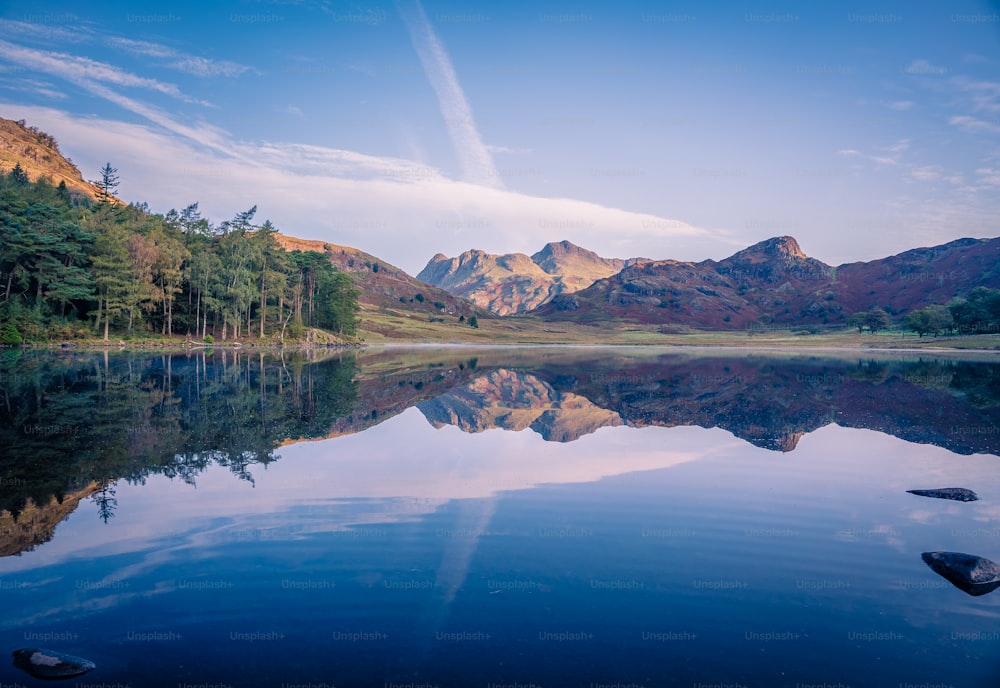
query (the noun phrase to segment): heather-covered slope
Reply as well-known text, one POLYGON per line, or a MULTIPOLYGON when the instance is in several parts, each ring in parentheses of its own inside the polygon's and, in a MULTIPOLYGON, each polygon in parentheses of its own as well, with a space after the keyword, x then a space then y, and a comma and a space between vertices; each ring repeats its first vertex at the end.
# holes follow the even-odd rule
POLYGON ((359 303, 363 306, 380 309, 391 308, 419 313, 429 317, 445 314, 470 317, 475 314, 483 318, 483 311, 467 300, 414 278, 400 269, 358 249, 314 240, 305 240, 278 234, 276 238, 285 250, 316 251, 326 254, 337 269, 351 275, 356 288, 360 290, 359 303))
POLYGON ((593 323, 611 321, 713 329, 737 329, 768 325, 785 326, 844 323, 850 314, 879 306, 894 314, 936 303, 943 303, 978 286, 1000 287, 1000 239, 961 239, 938 247, 918 249, 875 261, 832 267, 805 255, 792 237, 777 237, 756 244, 721 261, 683 262, 666 260, 633 265, 574 294, 562 294, 534 312, 548 319, 593 323))

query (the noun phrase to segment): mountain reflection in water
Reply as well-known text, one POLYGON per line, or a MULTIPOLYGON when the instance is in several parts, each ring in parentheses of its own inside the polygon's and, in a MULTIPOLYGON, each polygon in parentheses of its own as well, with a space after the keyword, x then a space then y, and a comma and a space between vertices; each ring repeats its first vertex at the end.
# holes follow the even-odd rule
POLYGON ((870 429, 916 443, 933 444, 958 454, 1000 453, 1000 364, 988 361, 921 358, 861 358, 719 354, 698 356, 640 350, 536 349, 420 349, 273 355, 264 352, 200 351, 181 354, 141 355, 5 351, 0 366, 0 444, 8 449, 0 459, 0 555, 17 554, 49 540, 56 525, 84 499, 94 500, 103 519, 114 517, 116 481, 138 482, 155 473, 192 482, 210 465, 226 466, 237 478, 253 482, 253 467, 279 459, 282 444, 362 432, 415 406, 434 427, 452 425, 472 434, 492 429, 531 430, 550 442, 574 442, 605 427, 690 426, 721 428, 758 447, 790 453, 803 435, 828 425, 870 429))
MULTIPOLYGON (((997 579, 1000 474, 996 470, 1000 398, 996 364, 989 359, 705 352, 647 349, 409 347, 340 352, 193 351, 175 355, 0 351, 0 604, 0 645, 10 652, 29 644, 94 661, 93 685, 532 685, 552 687, 598 685, 996 685, 995 629, 1000 607, 997 579)), ((27 676, 7 664, 8 685, 27 676)))

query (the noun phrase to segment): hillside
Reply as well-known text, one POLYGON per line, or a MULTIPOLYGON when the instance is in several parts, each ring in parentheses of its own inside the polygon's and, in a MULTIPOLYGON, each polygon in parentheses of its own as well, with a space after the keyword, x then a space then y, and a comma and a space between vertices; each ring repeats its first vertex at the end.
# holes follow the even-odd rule
POLYGON ((844 324, 850 314, 880 306, 892 314, 946 301, 977 286, 1000 287, 1000 239, 962 239, 932 248, 917 249, 883 259, 832 267, 805 255, 793 237, 777 237, 756 244, 720 261, 708 260, 696 263, 663 260, 633 265, 574 294, 562 294, 533 312, 546 320, 591 323, 600 321, 727 330, 771 326, 844 324))
POLYGON ((530 257, 521 253, 498 255, 479 250, 467 251, 456 257, 450 258, 440 253, 434 256, 417 276, 421 280, 467 298, 480 306, 500 315, 507 315, 528 311, 543 305, 562 293, 573 293, 590 285, 596 280, 613 275, 629 264, 621 259, 608 259, 566 241, 548 244, 530 257))
MULTIPOLYGON (((376 257, 357 249, 316 240, 305 240, 279 234, 275 237, 286 251, 315 251, 326 254, 337 269, 351 275, 356 288, 360 291, 359 300, 362 310, 363 326, 371 327, 371 318, 366 318, 366 314, 377 313, 418 320, 425 323, 432 319, 443 319, 445 324, 460 325, 459 318, 467 320, 475 315, 479 318, 488 318, 489 314, 472 302, 414 278, 402 270, 376 257)), ((373 330, 389 339, 404 334, 395 328, 383 327, 373 330)))
POLYGON ((60 152, 57 142, 52 136, 27 125, 23 120, 17 121, 0 118, 0 171, 8 173, 19 163, 32 182, 46 176, 55 186, 64 181, 70 192, 91 198, 97 198, 98 189, 84 179, 78 168, 60 152))

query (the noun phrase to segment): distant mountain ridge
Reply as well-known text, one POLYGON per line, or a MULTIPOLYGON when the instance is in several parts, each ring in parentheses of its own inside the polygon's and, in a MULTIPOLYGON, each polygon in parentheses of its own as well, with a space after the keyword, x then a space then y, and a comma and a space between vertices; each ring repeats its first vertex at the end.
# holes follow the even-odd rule
POLYGON ((980 285, 1000 289, 1000 239, 961 239, 938 246, 915 249, 882 259, 833 267, 807 256, 793 237, 781 236, 763 241, 720 261, 708 260, 696 263, 665 260, 634 264, 575 293, 559 295, 532 312, 545 319, 584 322, 615 321, 639 324, 727 330, 769 325, 786 326, 844 323, 852 313, 880 307, 895 315, 936 303, 943 303, 980 285))
POLYGON ((576 292, 591 285, 596 280, 614 275, 632 261, 605 258, 565 240, 548 244, 530 257, 521 253, 497 255, 473 249, 451 258, 439 253, 433 257, 416 278, 445 289, 452 293, 469 299, 478 305, 500 315, 508 315, 528 311, 547 303, 560 294, 576 292))

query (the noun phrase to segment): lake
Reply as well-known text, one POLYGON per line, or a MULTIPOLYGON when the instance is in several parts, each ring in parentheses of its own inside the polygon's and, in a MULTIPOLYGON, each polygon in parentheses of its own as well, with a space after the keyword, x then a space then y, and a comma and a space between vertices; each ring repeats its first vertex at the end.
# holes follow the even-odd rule
MULTIPOLYGON (((1000 593, 971 595, 923 563, 927 551, 965 552, 1000 562, 1000 361, 987 357, 634 349, 412 347, 285 355, 219 349, 174 355, 4 350, 0 361, 0 649, 42 647, 91 659, 98 669, 71 681, 77 686, 443 687, 534 688, 949 686, 978 688, 1000 682, 1000 593), (907 490, 968 487, 980 498, 966 502, 915 495, 907 490)), ((0 665, 0 687, 44 684, 5 660, 0 665)))

